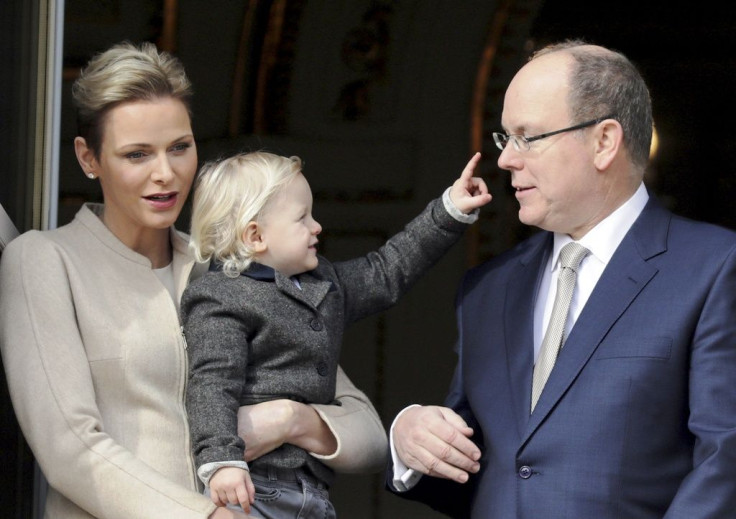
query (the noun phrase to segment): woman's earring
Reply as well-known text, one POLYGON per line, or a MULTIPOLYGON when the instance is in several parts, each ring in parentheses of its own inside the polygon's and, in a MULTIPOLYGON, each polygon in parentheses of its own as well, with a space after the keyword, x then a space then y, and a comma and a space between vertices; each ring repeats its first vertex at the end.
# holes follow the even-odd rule
POLYGON ((94 179, 95 177, 94 173, 92 172, 87 172, 86 175, 89 179, 94 179))

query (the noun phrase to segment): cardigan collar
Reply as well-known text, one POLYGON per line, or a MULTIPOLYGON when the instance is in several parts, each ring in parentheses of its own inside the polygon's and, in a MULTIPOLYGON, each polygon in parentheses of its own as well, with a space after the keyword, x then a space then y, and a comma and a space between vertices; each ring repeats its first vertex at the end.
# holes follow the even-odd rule
MULTIPOLYGON (((76 214, 75 219, 79 221, 99 240, 110 249, 132 261, 151 267, 150 260, 144 256, 131 249, 116 237, 105 225, 101 218, 104 210, 104 205, 97 203, 85 203, 76 214)), ((188 247, 188 236, 178 231, 172 226, 169 231, 172 248, 175 252, 187 257, 189 256, 188 247)))
MULTIPOLYGON (((240 273, 241 276, 248 277, 252 279, 264 281, 274 281, 276 277, 276 271, 271 267, 254 262, 252 262, 245 270, 240 273)), ((212 260, 208 270, 215 272, 220 272, 223 270, 223 266, 221 262, 214 260, 212 260)))

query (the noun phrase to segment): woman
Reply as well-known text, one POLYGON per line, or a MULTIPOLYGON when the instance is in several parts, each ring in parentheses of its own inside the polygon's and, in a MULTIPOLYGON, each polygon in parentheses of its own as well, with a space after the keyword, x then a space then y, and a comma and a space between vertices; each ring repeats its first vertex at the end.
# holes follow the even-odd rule
MULTIPOLYGON (((105 205, 85 204, 70 224, 49 232, 30 231, 12 242, 4 251, 0 268, 0 340, 11 396, 21 428, 50 485, 45 516, 51 518, 238 518, 244 515, 216 506, 197 490, 183 399, 187 370, 185 344, 178 318, 178 300, 186 284, 204 266, 196 265, 188 250, 187 239, 172 228, 187 197, 197 168, 196 146, 189 118, 190 84, 179 61, 147 44, 138 47, 123 43, 93 58, 75 83, 73 93, 78 112, 79 134, 74 143, 78 162, 89 179, 99 179, 105 205)), ((309 450, 338 471, 368 471, 381 466, 386 446, 383 429, 371 405, 341 372, 338 390, 343 406, 308 406, 284 400, 240 410, 240 431, 249 445, 248 458, 256 457, 288 442, 309 450)))

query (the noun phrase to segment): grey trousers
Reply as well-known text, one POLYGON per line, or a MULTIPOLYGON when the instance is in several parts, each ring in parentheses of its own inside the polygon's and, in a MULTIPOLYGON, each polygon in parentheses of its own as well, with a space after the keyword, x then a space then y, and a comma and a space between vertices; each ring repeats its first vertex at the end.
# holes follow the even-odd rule
MULTIPOLYGON (((336 519, 336 513, 332 504, 329 500, 329 492, 324 484, 298 470, 283 470, 271 469, 268 474, 251 473, 251 478, 256 489, 255 500, 251 507, 250 516, 254 518, 269 519, 336 519)), ((243 511, 239 506, 228 505, 227 507, 243 511)))

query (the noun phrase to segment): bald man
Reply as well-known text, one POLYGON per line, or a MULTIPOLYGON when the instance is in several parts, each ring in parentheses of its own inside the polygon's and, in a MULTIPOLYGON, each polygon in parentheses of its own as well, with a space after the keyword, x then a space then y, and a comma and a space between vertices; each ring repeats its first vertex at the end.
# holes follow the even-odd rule
POLYGON ((505 93, 501 132, 494 134, 501 168, 507 170, 518 202, 520 222, 543 230, 509 251, 468 272, 458 289, 458 364, 445 406, 411 406, 397 416, 391 432, 393 462, 387 481, 390 490, 459 518, 587 519, 736 518, 736 232, 674 216, 651 196, 643 182, 652 133, 651 101, 647 87, 635 67, 620 53, 579 41, 568 41, 543 48, 516 74, 505 93), (555 313, 560 273, 570 267, 575 271, 571 301, 555 313), (577 267, 560 266, 560 252, 570 243, 583 253, 577 267), (544 339, 550 322, 560 323, 561 337, 544 339))

